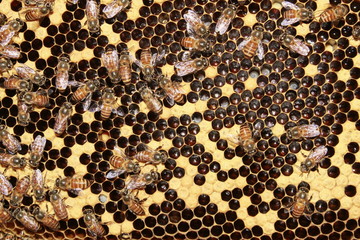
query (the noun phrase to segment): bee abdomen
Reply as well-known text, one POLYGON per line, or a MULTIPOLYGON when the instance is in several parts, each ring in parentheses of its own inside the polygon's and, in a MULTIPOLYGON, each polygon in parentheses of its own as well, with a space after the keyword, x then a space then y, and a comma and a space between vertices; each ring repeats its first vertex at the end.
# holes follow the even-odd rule
POLYGON ((107 119, 109 118, 111 114, 112 108, 111 106, 104 106, 101 111, 101 118, 103 119, 107 119))
POLYGON ((1 211, 0 209, 0 222, 3 223, 9 222, 14 218, 11 215, 11 214, 8 209, 4 209, 4 207, 1 211))
POLYGON ((284 12, 284 18, 286 19, 290 19, 295 18, 297 17, 297 13, 298 11, 296 10, 290 9, 284 12))
POLYGON ((78 178, 73 178, 71 181, 71 188, 76 188, 85 189, 89 187, 90 185, 90 181, 88 179, 84 179, 81 177, 76 177, 78 178))
POLYGON ((121 168, 124 162, 124 159, 120 157, 114 155, 110 157, 109 162, 110 164, 116 168, 121 168))
POLYGON ((332 21, 336 19, 335 12, 331 9, 327 9, 329 10, 326 10, 321 14, 319 18, 320 18, 320 22, 328 22, 332 21))
POLYGON ((294 203, 296 204, 294 205, 292 213, 294 218, 298 218, 303 214, 304 210, 304 206, 294 203))
POLYGON ((240 136, 242 139, 243 140, 251 139, 252 137, 252 133, 248 125, 241 125, 240 128, 240 136))
POLYGON ((145 215, 145 210, 137 203, 134 202, 132 203, 128 206, 130 211, 134 212, 135 214, 140 216, 145 215))
POLYGON ((243 49, 244 56, 247 58, 252 58, 256 52, 256 51, 258 47, 258 43, 254 41, 250 41, 243 49))
POLYGON ((121 80, 122 80, 124 84, 126 84, 131 82, 131 71, 130 66, 126 65, 121 65, 119 71, 120 69, 121 80))
POLYGON ((58 230, 60 227, 60 225, 58 221, 54 218, 48 215, 46 215, 42 221, 43 224, 48 227, 54 230, 58 230))

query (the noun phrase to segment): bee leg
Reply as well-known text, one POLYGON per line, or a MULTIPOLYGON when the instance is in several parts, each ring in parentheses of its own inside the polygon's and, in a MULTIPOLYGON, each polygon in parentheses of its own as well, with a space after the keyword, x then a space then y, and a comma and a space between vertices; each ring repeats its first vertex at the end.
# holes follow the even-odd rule
POLYGON ((301 152, 302 156, 305 158, 309 157, 308 156, 301 152))

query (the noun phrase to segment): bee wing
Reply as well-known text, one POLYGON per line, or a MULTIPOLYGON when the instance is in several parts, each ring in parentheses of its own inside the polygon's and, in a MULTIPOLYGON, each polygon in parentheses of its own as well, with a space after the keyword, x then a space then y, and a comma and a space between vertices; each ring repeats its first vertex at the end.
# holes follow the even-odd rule
POLYGON ((304 132, 303 133, 303 137, 308 138, 315 137, 320 135, 319 126, 315 124, 312 124, 308 125, 303 125, 299 126, 300 131, 304 132))
POLYGON ((238 46, 238 50, 242 50, 249 41, 250 43, 251 37, 250 35, 249 37, 245 38, 238 46))
POLYGON ((9 182, 3 174, 0 174, 0 190, 2 194, 6 196, 10 195, 13 188, 12 184, 9 182))
POLYGON ((11 45, 6 45, 8 46, 4 46, 4 50, 1 54, 9 58, 15 59, 19 59, 21 55, 20 51, 15 46, 11 45))
POLYGON ((296 52, 301 55, 306 56, 309 54, 310 50, 308 47, 302 40, 294 38, 294 40, 292 40, 296 43, 290 45, 291 49, 292 50, 296 52))
POLYGON ((119 64, 119 59, 117 51, 113 50, 109 55, 105 53, 103 53, 101 58, 105 67, 108 69, 114 68, 112 67, 114 66, 118 66, 119 64))
POLYGON ((191 10, 190 10, 185 14, 184 15, 184 19, 187 23, 186 27, 187 29, 188 34, 191 36, 195 36, 196 34, 195 30, 196 26, 202 24, 201 20, 198 14, 195 12, 191 10))
POLYGON ((114 108, 113 107, 112 112, 120 116, 124 116, 125 114, 122 108, 120 107, 116 108, 114 108))
POLYGON ((79 87, 85 85, 84 83, 76 81, 70 81, 69 80, 68 85, 76 87, 79 87))
POLYGON ((88 0, 86 4, 86 12, 87 18, 97 18, 99 13, 99 9, 97 5, 96 1, 92 0, 88 0))
POLYGON ((287 19, 289 18, 285 18, 281 23, 282 26, 287 26, 291 25, 300 21, 300 18, 293 18, 287 19))
POLYGON ((62 89, 66 89, 69 83, 69 75, 68 71, 57 71, 56 76, 56 88, 62 89))
POLYGON ((257 49, 257 55, 261 61, 264 57, 264 51, 263 44, 260 42, 257 49))
POLYGON ((319 163, 326 155, 328 150, 327 149, 325 146, 320 146, 316 148, 311 151, 308 157, 309 159, 313 159, 316 163, 319 163))
POLYGON ((226 18, 224 14, 222 14, 218 20, 216 25, 215 30, 216 34, 218 31, 220 35, 224 34, 227 30, 232 20, 231 18, 226 18))
POLYGON ((33 75, 36 74, 36 71, 30 67, 24 64, 23 65, 16 68, 17 75, 18 75, 23 78, 29 78, 29 75, 33 75))
POLYGON ((44 185, 43 177, 40 169, 36 169, 33 174, 32 179, 32 181, 33 185, 37 185, 41 187, 44 185))
POLYGON ((106 18, 111 18, 118 14, 122 9, 123 11, 124 5, 117 4, 118 0, 115 0, 105 6, 103 10, 103 14, 104 13, 106 18))
POLYGON ((178 77, 179 76, 184 76, 189 74, 195 71, 197 69, 192 66, 193 61, 187 61, 183 62, 178 62, 174 65, 176 69, 178 77))
POLYGON ((103 106, 103 104, 101 103, 95 102, 95 103, 91 105, 88 109, 88 111, 93 112, 97 112, 101 110, 103 106))
POLYGON ((300 10, 300 8, 296 5, 290 2, 286 1, 282 1, 281 3, 283 7, 287 9, 300 10))
POLYGON ((152 65, 155 65, 153 66, 157 65, 158 61, 159 62, 165 57, 166 53, 165 49, 163 49, 160 53, 156 54, 156 53, 152 55, 152 57, 151 62, 152 60, 152 65))
POLYGON ((126 172, 126 170, 122 169, 119 168, 119 169, 110 170, 107 174, 106 177, 108 179, 113 179, 126 172))
POLYGON ((84 110, 88 110, 90 106, 92 97, 92 93, 89 93, 86 97, 83 103, 83 106, 84 110))
POLYGON ((0 29, 0 45, 5 46, 9 44, 12 38, 15 34, 15 32, 13 31, 9 32, 9 25, 7 24, 5 25, 3 25, 0 29))
POLYGON ((30 147, 31 147, 31 152, 36 152, 41 154, 44 150, 46 143, 46 138, 41 136, 42 135, 38 135, 32 143, 30 147))
POLYGON ((186 93, 182 86, 181 86, 179 82, 173 82, 173 85, 176 92, 181 94, 185 94, 186 93))
POLYGON ((17 138, 9 133, 7 135, 9 139, 9 141, 14 142, 18 145, 17 148, 18 151, 21 151, 22 148, 20 143, 17 138))
POLYGON ((142 61, 140 61, 137 59, 131 54, 129 54, 131 62, 135 63, 138 67, 143 68, 143 66, 141 62, 142 61))
POLYGON ((84 189, 78 188, 74 188, 67 191, 69 191, 69 192, 79 196, 80 195, 82 194, 83 190, 84 189))

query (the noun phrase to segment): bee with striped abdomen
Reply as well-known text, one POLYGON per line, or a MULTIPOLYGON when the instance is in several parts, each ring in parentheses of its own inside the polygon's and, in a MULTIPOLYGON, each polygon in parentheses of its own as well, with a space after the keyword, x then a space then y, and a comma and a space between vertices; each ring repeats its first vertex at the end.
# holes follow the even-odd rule
POLYGON ((54 231, 56 231, 60 228, 60 224, 59 221, 54 218, 54 216, 49 214, 44 211, 43 211, 38 207, 37 207, 33 209, 32 213, 37 221, 42 223, 45 226, 49 228, 54 231))
POLYGON ((71 103, 67 102, 64 102, 56 116, 55 120, 54 131, 56 136, 61 136, 66 130, 68 125, 68 121, 70 118, 72 114, 72 107, 71 103))
POLYGON ((210 24, 211 23, 204 23, 196 12, 192 10, 188 10, 186 14, 184 14, 184 20, 185 20, 187 24, 186 26, 187 32, 190 35, 188 36, 199 38, 206 38, 209 33, 208 29, 210 24))
POLYGON ((319 126, 315 124, 304 124, 306 125, 296 126, 291 128, 286 131, 287 137, 292 140, 298 140, 308 138, 312 138, 320 135, 320 133, 319 126))
POLYGON ((238 49, 244 53, 245 58, 250 59, 256 54, 260 60, 264 58, 264 50, 262 42, 264 30, 262 26, 256 26, 254 30, 252 32, 250 36, 245 39, 238 45, 238 49))
POLYGON ((109 171, 106 176, 108 179, 112 179, 126 172, 131 172, 137 174, 140 172, 140 168, 138 164, 131 160, 121 151, 116 147, 115 149, 120 154, 116 155, 112 155, 109 159, 109 162, 115 169, 109 171))
POLYGON ((41 108, 49 106, 50 103, 48 102, 50 101, 49 96, 47 91, 43 89, 40 89, 35 92, 22 92, 19 94, 19 98, 24 101, 28 105, 36 107, 41 108))
POLYGON ((9 43, 11 43, 13 37, 18 34, 18 33, 24 25, 24 22, 18 18, 16 18, 16 19, 8 21, 5 25, 1 26, 0 31, 0 45, 3 46, 9 45, 9 43))
POLYGON ((301 172, 304 173, 309 173, 312 168, 317 167, 317 166, 326 155, 328 151, 326 147, 324 146, 320 146, 311 150, 311 151, 305 160, 301 163, 300 168, 301 172))
POLYGON ((33 193, 36 200, 36 201, 40 202, 45 200, 45 194, 44 179, 40 170, 41 169, 37 169, 35 170, 34 171, 31 179, 32 193, 33 193))
POLYGON ((3 167, 8 168, 6 167, 11 167, 13 170, 24 169, 26 165, 26 161, 25 158, 20 158, 19 156, 6 153, 0 153, 0 165, 3 167))
POLYGON ((105 18, 111 18, 115 16, 120 12, 129 6, 131 2, 131 0, 113 0, 113 1, 106 5, 103 10, 103 15, 104 13, 105 18))
POLYGON ((284 34, 280 36, 280 40, 282 44, 291 50, 301 55, 306 56, 309 54, 310 50, 309 48, 302 40, 298 39, 291 35, 287 34, 284 34))
POLYGON ((40 230, 41 226, 36 220, 35 218, 31 216, 24 210, 20 208, 16 208, 13 212, 12 214, 14 218, 18 220, 25 228, 33 232, 36 232, 40 230))
POLYGON ((1 125, 0 128, 0 140, 9 152, 9 153, 14 154, 16 153, 22 149, 21 145, 18 139, 13 135, 9 133, 4 125, 1 125))
POLYGON ((27 194, 28 191, 31 183, 30 178, 29 176, 25 176, 18 181, 12 193, 10 200, 10 205, 14 207, 19 207, 19 206, 21 203, 24 195, 27 194))
POLYGON ((13 188, 12 184, 7 179, 4 175, 0 173, 0 194, 5 195, 3 196, 8 196, 12 194, 13 188))
POLYGON ((141 51, 140 60, 140 61, 136 59, 133 59, 133 61, 136 65, 140 67, 144 77, 144 80, 149 81, 151 81, 154 77, 155 72, 155 68, 160 61, 165 57, 166 53, 165 49, 162 49, 159 53, 151 54, 151 51, 148 49, 141 51))
POLYGON ((304 22, 312 20, 314 16, 313 10, 305 7, 301 4, 297 5, 287 1, 282 1, 282 5, 286 10, 284 13, 283 17, 284 19, 281 23, 282 26, 288 26, 294 24, 298 22, 304 22))
POLYGON ((30 91, 32 88, 32 83, 15 75, 11 75, 9 78, 5 79, 4 83, 4 88, 7 89, 15 89, 21 92, 28 91, 30 91))
POLYGON ((72 96, 72 100, 76 102, 83 101, 84 101, 84 109, 88 109, 90 105, 93 92, 97 91, 100 87, 100 82, 98 79, 94 79, 92 80, 88 80, 87 82, 83 83, 79 83, 80 85, 78 89, 76 90, 72 96))
POLYGON ((87 0, 86 4, 86 8, 87 24, 89 32, 98 32, 100 29, 99 16, 99 12, 100 10, 96 0, 87 0))
POLYGON ((168 157, 167 153, 164 151, 160 151, 158 150, 162 147, 159 147, 155 150, 145 145, 145 150, 139 152, 134 155, 134 158, 138 161, 142 163, 148 164, 157 165, 161 163, 165 163, 167 161, 168 157))
POLYGON ((345 16, 349 11, 348 7, 346 5, 340 4, 339 5, 331 7, 326 9, 321 13, 319 17, 319 21, 320 23, 327 22, 333 22, 341 19, 345 17, 345 16))
POLYGON ((162 103, 159 101, 158 96, 153 93, 151 89, 145 86, 139 89, 139 91, 141 97, 149 110, 154 112, 158 114, 161 114, 163 109, 162 103))
POLYGON ((60 57, 59 62, 57 66, 56 73, 56 80, 55 84, 57 89, 61 92, 64 92, 66 89, 68 85, 69 81, 69 73, 70 65, 69 61, 70 61, 68 57, 60 57))
POLYGON ((287 208, 290 208, 290 211, 293 217, 295 218, 299 218, 301 215, 311 213, 310 205, 310 201, 312 197, 308 198, 308 195, 309 189, 308 189, 304 187, 300 187, 294 198, 293 202, 289 203, 291 204, 286 205, 287 208))
POLYGON ((166 93, 166 98, 168 102, 172 105, 174 104, 174 102, 180 103, 184 103, 185 101, 185 95, 184 97, 185 92, 178 82, 175 82, 171 81, 171 79, 163 75, 161 75, 158 80, 159 84, 159 85, 166 93))
POLYGON ((29 79, 31 82, 40 86, 44 84, 46 80, 45 76, 39 73, 39 72, 24 64, 23 64, 15 69, 18 76, 19 76, 24 79, 29 79))
POLYGON ((153 171, 152 171, 148 173, 143 173, 131 176, 130 175, 130 179, 125 182, 125 190, 139 190, 143 189, 148 185, 152 183, 156 182, 159 180, 159 176, 157 172, 153 171))
POLYGON ((119 62, 119 73, 122 81, 125 85, 131 82, 131 71, 132 73, 131 66, 131 58, 129 52, 124 50, 120 53, 119 62))
POLYGON ((94 213, 91 209, 85 209, 83 212, 84 217, 84 221, 87 228, 87 230, 90 236, 95 237, 103 237, 105 234, 105 230, 98 220, 97 219, 94 213))
POLYGON ((48 3, 43 3, 41 4, 37 4, 37 5, 33 7, 29 7, 24 10, 25 17, 26 21, 34 21, 39 20, 47 16, 51 13, 53 12, 52 4, 48 3))
POLYGON ((55 184, 58 188, 64 191, 68 191, 76 195, 77 195, 83 190, 88 188, 91 184, 90 180, 84 178, 80 176, 73 176, 71 177, 66 177, 62 179, 61 178, 57 178, 55 184))
POLYGON ((4 203, 2 202, 0 202, 0 223, 4 224, 13 220, 12 214, 11 213, 8 209, 4 207, 4 203))
POLYGON ((117 101, 117 98, 115 97, 114 90, 111 88, 105 88, 103 91, 102 98, 100 102, 98 103, 94 103, 89 109, 90 112, 94 112, 101 111, 101 118, 105 120, 109 118, 111 114, 112 113, 116 113, 115 114, 120 116, 124 116, 124 113, 117 101))
POLYGON ((197 39, 193 37, 183 37, 180 42, 183 47, 190 50, 191 51, 195 50, 200 51, 210 50, 210 43, 206 40, 202 38, 197 39))
POLYGON ((13 45, 9 45, 1 46, 0 44, 0 55, 1 55, 8 58, 15 59, 19 59, 21 56, 21 54, 18 48, 13 45))
POLYGON ((49 192, 50 200, 51 203, 56 216, 61 220, 65 220, 68 219, 68 215, 67 208, 64 202, 64 201, 59 194, 57 190, 53 190, 49 192))
POLYGON ((121 78, 119 69, 119 65, 120 63, 118 53, 116 50, 108 48, 101 56, 101 60, 106 69, 107 69, 109 77, 112 83, 116 83, 120 82, 121 78))
POLYGON ((147 199, 145 199, 141 201, 130 192, 126 190, 121 192, 122 199, 123 203, 127 205, 129 210, 135 214, 139 216, 141 216, 145 215, 145 211, 141 204, 146 200, 147 199))
POLYGON ((227 8, 223 11, 220 17, 217 22, 216 26, 215 27, 215 33, 220 33, 218 34, 223 35, 227 30, 232 20, 235 18, 236 14, 237 7, 233 4, 229 4, 227 8))
POLYGON ((46 138, 41 136, 42 135, 38 135, 34 140, 30 146, 30 152, 29 165, 34 168, 37 168, 41 159, 42 158, 46 143, 46 138))

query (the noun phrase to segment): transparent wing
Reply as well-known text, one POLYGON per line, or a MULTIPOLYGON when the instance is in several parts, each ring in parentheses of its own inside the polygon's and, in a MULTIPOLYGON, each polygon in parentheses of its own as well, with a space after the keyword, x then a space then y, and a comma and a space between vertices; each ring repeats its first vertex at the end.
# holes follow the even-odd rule
POLYGON ((251 37, 250 35, 249 37, 245 38, 238 46, 238 50, 242 50, 249 41, 250 43, 251 37))
POLYGON ((135 63, 138 67, 143 68, 143 66, 141 62, 142 61, 140 61, 137 59, 131 54, 129 54, 131 62, 135 63))
POLYGON ((4 46, 4 51, 0 54, 2 54, 7 57, 9 58, 18 59, 20 58, 21 54, 19 50, 15 46, 11 45, 6 45, 8 46, 4 46))
POLYGON ((96 102, 92 104, 88 109, 88 111, 93 112, 97 112, 101 110, 103 105, 100 103, 96 102))
POLYGON ((300 8, 296 5, 290 2, 286 1, 282 1, 281 3, 283 7, 287 9, 300 10, 300 8))
POLYGON ((13 31, 10 32, 9 29, 9 25, 7 24, 3 26, 0 29, 0 45, 5 46, 9 44, 12 39, 12 38, 15 34, 15 32, 13 31))
POLYGON ((224 14, 222 14, 218 20, 218 21, 215 28, 215 32, 217 32, 222 35, 223 34, 226 32, 232 20, 231 18, 226 18, 224 14))
POLYGON ((124 5, 117 4, 118 0, 114 0, 114 1, 110 3, 104 7, 103 12, 104 13, 106 18, 111 18, 118 14, 122 9, 123 11, 124 5))
POLYGON ((96 1, 92 0, 88 0, 86 4, 86 14, 88 18, 96 18, 98 17, 99 9, 97 5, 96 1))
POLYGON ((31 146, 31 152, 35 152, 42 153, 44 150, 46 143, 46 138, 41 136, 42 135, 38 135, 32 143, 31 146))
POLYGON ((174 105, 175 103, 174 98, 171 96, 167 95, 166 98, 166 100, 171 104, 169 105, 174 105))
POLYGON ((22 148, 20 143, 17 138, 12 135, 9 133, 8 134, 9 141, 14 142, 17 146, 17 150, 20 151, 21 151, 22 148))
POLYGON ((312 124, 308 125, 303 125, 299 126, 300 131, 302 131, 303 135, 303 137, 309 138, 318 136, 320 135, 319 126, 315 124, 312 124))
POLYGON ((44 183, 41 171, 40 169, 36 169, 34 172, 32 182, 42 187, 44 184, 44 183))
POLYGON ((300 21, 300 18, 291 18, 289 19, 285 18, 281 23, 282 26, 287 26, 291 25, 300 21))
POLYGON ((56 75, 56 88, 62 89, 66 89, 69 83, 68 78, 69 80, 69 76, 68 71, 58 71, 56 75))
POLYGON ((309 159, 313 159, 316 163, 319 163, 326 155, 328 150, 327 149, 325 146, 320 146, 316 148, 311 151, 308 157, 309 159))
POLYGON ((88 110, 90 106, 92 97, 92 93, 89 93, 85 99, 83 103, 83 106, 84 110, 88 110))
POLYGON ((80 188, 76 188, 68 190, 70 192, 76 195, 79 195, 84 191, 80 188))
POLYGON ((120 107, 116 108, 113 108, 112 111, 113 113, 119 115, 120 116, 124 116, 125 114, 122 108, 120 107))
POLYGON ((310 50, 306 44, 302 41, 299 39, 294 39, 295 44, 291 44, 290 46, 291 50, 295 51, 296 52, 301 55, 306 56, 309 54, 310 50))
POLYGON ((122 169, 113 169, 115 170, 111 170, 107 173, 106 178, 108 179, 112 179, 117 177, 122 174, 126 172, 126 170, 122 169))
POLYGON ((261 61, 264 57, 264 51, 263 44, 260 42, 257 49, 257 55, 261 61))
POLYGON ((84 83, 76 81, 70 81, 69 80, 68 85, 76 87, 79 87, 85 85, 84 83))
POLYGON ((187 26, 186 26, 188 34, 191 36, 195 36, 196 34, 195 30, 196 26, 202 24, 201 20, 196 12, 189 10, 185 15, 184 13, 184 18, 187 23, 187 26))
POLYGON ((115 66, 118 66, 119 64, 119 60, 117 51, 114 50, 110 52, 112 53, 110 54, 103 53, 102 55, 102 59, 104 66, 108 69, 112 69, 114 65, 115 66))
POLYGON ((178 77, 179 76, 184 76, 189 74, 195 71, 197 69, 193 67, 193 61, 186 61, 184 62, 178 62, 174 65, 176 69, 178 77))

